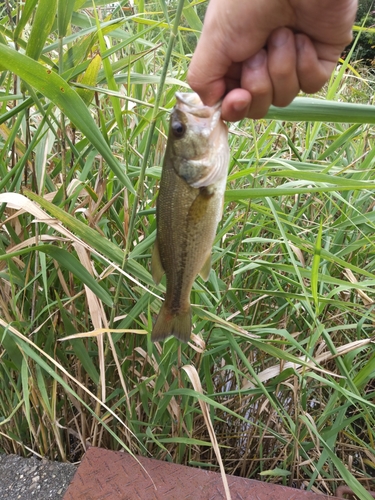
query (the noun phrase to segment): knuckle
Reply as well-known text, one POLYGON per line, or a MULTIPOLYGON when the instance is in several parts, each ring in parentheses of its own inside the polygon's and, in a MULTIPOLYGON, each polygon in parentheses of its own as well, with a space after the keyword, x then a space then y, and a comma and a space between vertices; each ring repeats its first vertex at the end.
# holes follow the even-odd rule
POLYGON ((249 91, 253 97, 253 98, 258 100, 258 101, 267 99, 271 94, 272 93, 272 89, 271 85, 266 85, 268 86, 262 85, 258 85, 260 86, 250 86, 249 91))

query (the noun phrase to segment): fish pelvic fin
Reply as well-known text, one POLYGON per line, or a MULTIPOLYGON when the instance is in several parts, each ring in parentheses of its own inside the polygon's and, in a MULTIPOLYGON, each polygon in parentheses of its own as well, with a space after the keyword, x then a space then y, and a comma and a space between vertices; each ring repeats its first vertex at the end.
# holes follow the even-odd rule
POLYGON ((199 272, 199 274, 202 278, 205 282, 206 281, 210 278, 209 277, 211 269, 211 255, 210 253, 204 264, 199 272))
POLYGON ((159 249, 158 242, 156 239, 154 246, 152 255, 151 266, 152 277, 155 284, 158 285, 161 281, 162 277, 165 272, 165 271, 161 262, 160 254, 159 249))
POLYGON ((191 310, 189 306, 188 311, 184 311, 178 314, 174 315, 169 311, 165 303, 164 302, 152 330, 151 339, 154 342, 163 340, 172 335, 183 342, 187 343, 190 338, 192 330, 191 310))

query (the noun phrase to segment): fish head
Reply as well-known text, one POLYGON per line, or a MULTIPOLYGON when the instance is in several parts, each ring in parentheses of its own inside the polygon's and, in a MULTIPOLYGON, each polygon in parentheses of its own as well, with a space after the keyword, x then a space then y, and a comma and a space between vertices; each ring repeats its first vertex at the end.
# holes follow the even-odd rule
POLYGON ((176 92, 177 102, 171 115, 169 136, 170 150, 173 167, 177 174, 191 186, 195 188, 205 187, 214 184, 226 176, 229 157, 228 136, 228 130, 221 118, 221 101, 212 107, 204 105, 197 93, 184 93, 176 92))

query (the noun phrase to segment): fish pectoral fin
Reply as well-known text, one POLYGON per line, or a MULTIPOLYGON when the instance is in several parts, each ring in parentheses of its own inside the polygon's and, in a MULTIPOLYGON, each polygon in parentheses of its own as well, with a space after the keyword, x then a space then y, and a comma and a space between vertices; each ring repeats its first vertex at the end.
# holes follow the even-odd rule
POLYGON ((225 177, 226 178, 229 161, 229 149, 227 145, 222 144, 216 151, 215 163, 211 163, 203 164, 207 167, 203 170, 204 174, 202 176, 202 168, 197 169, 200 173, 199 177, 188 182, 192 187, 196 188, 200 188, 210 186, 215 184, 225 177))
POLYGON ((157 240, 156 239, 155 244, 153 250, 151 262, 151 272, 153 280, 157 286, 159 284, 165 272, 161 262, 159 249, 157 240))
POLYGON ((210 254, 203 265, 199 273, 199 274, 205 282, 206 281, 208 280, 211 268, 211 254, 210 254))

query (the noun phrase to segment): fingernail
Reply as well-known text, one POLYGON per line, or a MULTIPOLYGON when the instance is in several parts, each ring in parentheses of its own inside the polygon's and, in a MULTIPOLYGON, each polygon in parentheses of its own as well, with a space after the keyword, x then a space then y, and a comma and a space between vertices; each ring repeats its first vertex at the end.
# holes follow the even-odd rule
POLYGON ((296 47, 299 51, 303 50, 305 43, 305 38, 302 36, 298 36, 298 34, 295 38, 296 43, 296 47))
POLYGON ((248 108, 249 102, 246 100, 239 100, 234 103, 233 104, 233 109, 237 112, 241 112, 248 108))
POLYGON ((265 50, 262 50, 244 62, 249 69, 255 69, 263 65, 265 61, 266 57, 266 53, 265 50))
POLYGON ((272 44, 275 46, 279 47, 283 45, 287 42, 289 34, 288 30, 284 29, 280 29, 272 38, 272 44))

